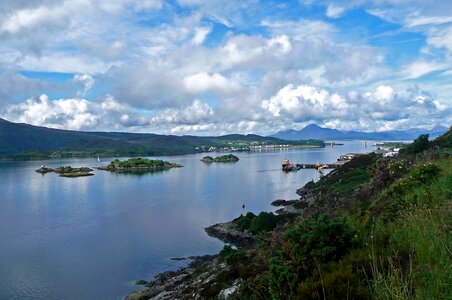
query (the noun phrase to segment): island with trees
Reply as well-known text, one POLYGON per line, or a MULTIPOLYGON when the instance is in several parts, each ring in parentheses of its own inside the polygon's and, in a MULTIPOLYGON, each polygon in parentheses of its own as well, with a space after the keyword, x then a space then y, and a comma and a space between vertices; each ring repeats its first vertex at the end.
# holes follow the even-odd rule
POLYGON ((221 162, 219 163, 230 162, 235 162, 239 161, 239 158, 236 156, 232 154, 227 154, 229 155, 224 155, 216 157, 206 156, 200 160, 206 163, 221 162))
POLYGON ((54 169, 45 167, 46 166, 41 166, 41 168, 37 169, 36 172, 42 174, 51 173, 53 172, 58 174, 62 177, 69 177, 71 178, 78 177, 93 176, 94 174, 92 173, 93 169, 86 167, 75 168, 70 166, 62 166, 54 169))
POLYGON ((173 168, 177 168, 182 167, 182 165, 161 160, 154 160, 146 158, 132 158, 127 160, 121 161, 117 159, 111 162, 108 166, 98 167, 99 170, 103 170, 115 172, 140 171, 156 171, 167 170, 173 168))

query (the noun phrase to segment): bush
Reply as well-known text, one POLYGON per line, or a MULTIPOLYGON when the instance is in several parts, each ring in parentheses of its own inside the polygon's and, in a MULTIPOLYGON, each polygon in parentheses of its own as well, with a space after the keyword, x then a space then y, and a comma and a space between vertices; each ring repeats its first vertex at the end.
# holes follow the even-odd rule
POLYGON ((284 236, 284 240, 281 246, 272 256, 269 261, 269 270, 270 278, 269 280, 270 292, 274 299, 280 299, 288 290, 293 294, 298 283, 307 278, 318 263, 321 262, 338 260, 346 254, 351 246, 355 232, 344 218, 331 218, 324 216, 320 216, 312 221, 307 221, 302 225, 287 228, 284 236))
POLYGON ((280 217, 270 212, 262 212, 257 216, 250 212, 249 212, 244 216, 242 216, 234 220, 237 228, 242 231, 249 230, 251 233, 256 234, 266 231, 270 231, 274 229, 280 219, 280 217))
POLYGON ((245 259, 246 257, 246 253, 242 250, 235 249, 233 248, 229 245, 225 245, 223 249, 223 250, 220 251, 220 254, 228 264, 234 264, 245 259))
POLYGON ((253 213, 249 212, 244 216, 241 216, 235 220, 236 225, 237 229, 241 230, 242 231, 249 230, 252 220, 256 217, 253 213))
POLYGON ((429 135, 427 134, 422 134, 410 144, 406 147, 400 150, 400 153, 407 154, 416 154, 422 152, 428 148, 429 146, 429 140, 428 142, 429 135))
POLYGON ((273 230, 276 226, 278 221, 278 216, 270 212, 261 212, 259 215, 252 219, 249 229, 253 234, 257 234, 265 231, 269 231, 273 230))

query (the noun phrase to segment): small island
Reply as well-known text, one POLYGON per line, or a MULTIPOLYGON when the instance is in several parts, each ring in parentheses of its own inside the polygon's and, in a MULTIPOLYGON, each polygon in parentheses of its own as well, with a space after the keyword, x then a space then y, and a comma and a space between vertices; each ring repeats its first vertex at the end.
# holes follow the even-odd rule
POLYGON ((91 173, 93 169, 86 167, 74 168, 70 166, 63 167, 63 166, 59 167, 55 169, 44 167, 46 166, 41 166, 41 168, 37 169, 36 172, 42 174, 44 174, 54 172, 58 174, 62 177, 67 177, 72 178, 77 177, 92 176, 95 174, 91 173))
POLYGON ((183 167, 182 165, 161 160, 153 160, 145 158, 133 158, 123 161, 117 159, 113 161, 107 166, 102 167, 98 167, 99 170, 103 170, 115 172, 142 171, 156 171, 167 170, 172 168, 176 168, 183 167))
POLYGON ((226 155, 224 155, 214 158, 210 156, 206 156, 201 159, 201 161, 206 163, 221 162, 235 162, 239 160, 239 159, 237 156, 230 154, 226 155))

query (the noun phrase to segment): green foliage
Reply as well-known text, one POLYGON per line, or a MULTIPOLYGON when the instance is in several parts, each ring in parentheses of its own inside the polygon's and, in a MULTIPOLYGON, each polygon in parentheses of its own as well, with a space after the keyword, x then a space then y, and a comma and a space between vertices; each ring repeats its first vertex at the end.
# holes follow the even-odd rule
POLYGON ((450 205, 452 197, 452 160, 450 160, 440 161, 441 171, 438 175, 436 168, 429 164, 419 166, 401 180, 407 180, 413 173, 415 178, 420 179, 424 183, 409 184, 407 189, 400 191, 400 198, 407 202, 417 204, 404 207, 400 210, 393 222, 387 223, 380 223, 379 227, 383 226, 384 230, 374 236, 386 235, 385 249, 392 255, 384 255, 374 256, 374 263, 372 284, 374 299, 452 299, 452 293, 450 287, 450 279, 452 275, 450 268, 450 251, 452 247, 450 205), (431 174, 428 180, 424 174, 431 174))
POLYGON ((429 163, 422 163, 409 172, 403 177, 395 182, 381 194, 376 198, 373 211, 381 215, 384 220, 394 220, 398 217, 399 213, 408 207, 416 204, 423 199, 425 199, 425 195, 418 194, 420 190, 412 192, 417 188, 430 183, 436 178, 437 178, 440 172, 440 168, 435 164, 429 163))
POLYGON ((210 156, 206 156, 201 159, 201 161, 208 163, 217 162, 235 162, 239 160, 240 159, 236 156, 231 154, 227 154, 229 155, 224 155, 214 158, 210 156))
POLYGON ((448 131, 444 134, 441 136, 440 136, 433 141, 431 142, 432 146, 438 147, 440 148, 451 149, 452 147, 452 127, 450 127, 448 131))
POLYGON ((220 254, 228 264, 235 264, 246 259, 246 255, 245 251, 237 249, 232 248, 230 245, 225 245, 223 249, 223 250, 220 251, 220 254))
POLYGON ((124 169, 163 169, 179 165, 169 163, 169 162, 161 160, 153 160, 145 158, 134 158, 123 161, 121 161, 117 159, 111 162, 107 167, 107 169, 119 169, 117 170, 124 169))
POLYGON ((215 158, 214 161, 215 162, 234 162, 239 160, 240 159, 236 156, 232 154, 227 154, 229 155, 223 155, 215 158))
POLYGON ((249 212, 244 216, 242 216, 236 219, 235 222, 237 229, 241 230, 242 231, 249 230, 251 225, 252 220, 257 216, 252 213, 253 212, 249 212))
POLYGON ((278 222, 278 216, 277 216, 271 212, 261 212, 259 215, 252 219, 249 230, 254 234, 257 234, 261 232, 273 230, 276 226, 278 222))
POLYGON ((316 219, 306 222, 302 225, 287 228, 284 235, 284 241, 281 246, 270 259, 269 264, 270 279, 269 280, 270 292, 273 299, 278 299, 287 292, 294 295, 296 286, 304 279, 308 277, 317 263, 337 260, 344 256, 352 245, 353 239, 355 232, 344 218, 331 218, 321 215, 316 219))
POLYGON ((427 134, 422 134, 410 144, 404 148, 400 150, 400 153, 407 154, 416 154, 422 152, 428 148, 429 146, 429 140, 428 142, 429 135, 427 134))
POLYGON ((248 230, 254 234, 258 234, 262 232, 269 231, 273 230, 277 225, 277 223, 284 217, 275 215, 271 212, 262 212, 257 216, 250 212, 248 212, 245 216, 241 216, 234 221, 236 228, 242 231, 248 230))

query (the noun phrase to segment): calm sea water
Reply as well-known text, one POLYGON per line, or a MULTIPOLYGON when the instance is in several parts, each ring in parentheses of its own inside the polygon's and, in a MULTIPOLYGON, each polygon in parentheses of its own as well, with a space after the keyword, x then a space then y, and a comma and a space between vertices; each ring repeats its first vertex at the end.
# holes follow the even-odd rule
POLYGON ((314 169, 285 174, 280 169, 281 161, 286 158, 299 163, 334 162, 339 155, 349 152, 367 152, 374 149, 370 146, 366 148, 362 142, 345 142, 344 146, 320 149, 296 149, 278 152, 238 153, 240 161, 236 163, 207 165, 201 162, 203 154, 168 157, 162 159, 183 164, 183 168, 141 175, 116 174, 98 170, 93 177, 63 178, 53 174, 41 175, 33 171, 43 164, 50 167, 65 165, 94 167, 108 164, 108 159, 98 163, 96 159, 71 159, 40 162, 0 162, 0 299, 120 299, 132 291, 139 289, 134 283, 137 279, 149 279, 159 272, 173 270, 185 265, 186 261, 172 261, 170 257, 182 257, 215 253, 222 249, 223 243, 206 235, 203 228, 210 225, 237 217, 242 211, 242 204, 246 205, 246 211, 257 213, 263 210, 273 210, 269 203, 278 198, 293 199, 297 197, 295 190, 318 175, 314 169))

